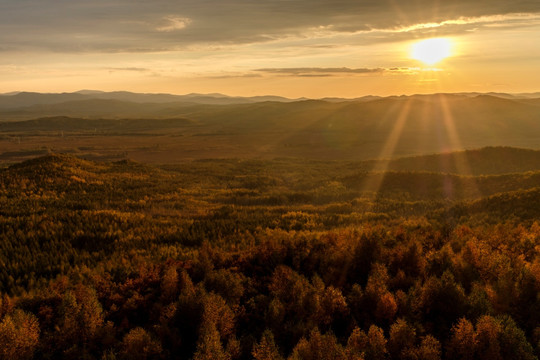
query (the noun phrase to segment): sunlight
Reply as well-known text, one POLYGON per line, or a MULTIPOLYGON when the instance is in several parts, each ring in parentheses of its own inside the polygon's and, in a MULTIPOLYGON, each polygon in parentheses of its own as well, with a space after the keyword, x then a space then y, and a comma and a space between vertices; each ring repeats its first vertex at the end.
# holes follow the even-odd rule
POLYGON ((395 155, 395 150, 399 141, 408 118, 413 100, 409 99, 403 104, 394 104, 395 107, 401 105, 401 109, 399 110, 399 114, 393 127, 385 142, 383 147, 378 157, 377 157, 381 162, 376 162, 371 171, 375 175, 370 177, 368 176, 362 186, 362 192, 372 192, 377 195, 381 187, 385 177, 385 173, 388 169, 388 166, 391 160, 395 155))
POLYGON ((433 38, 431 39, 423 40, 413 44, 411 49, 410 56, 412 58, 420 61, 428 65, 432 65, 439 62, 444 59, 452 55, 452 43, 449 39, 443 38, 433 38))
MULTIPOLYGON (((451 112, 447 97, 439 93, 438 98, 442 111, 443 122, 450 142, 450 150, 454 151, 458 149, 464 149, 458 133, 452 112, 451 112)), ((460 174, 472 175, 473 173, 469 163, 464 155, 460 157, 456 155, 453 159, 455 163, 456 168, 460 174)), ((481 193, 476 182, 472 182, 471 187, 472 187, 472 191, 476 196, 480 196, 481 193)), ((452 196, 453 189, 445 186, 444 192, 448 197, 452 196)))

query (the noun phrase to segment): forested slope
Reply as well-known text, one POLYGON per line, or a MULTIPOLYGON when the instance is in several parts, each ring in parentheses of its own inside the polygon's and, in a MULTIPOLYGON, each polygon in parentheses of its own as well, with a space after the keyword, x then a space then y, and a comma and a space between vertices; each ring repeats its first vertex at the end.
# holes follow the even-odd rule
POLYGON ((540 200, 538 168, 526 167, 531 172, 475 176, 419 171, 368 172, 357 162, 302 161, 293 159, 259 160, 208 160, 156 167, 130 161, 96 162, 56 153, 0 169, 0 321, 0 359, 259 359, 536 359, 540 353, 540 200))

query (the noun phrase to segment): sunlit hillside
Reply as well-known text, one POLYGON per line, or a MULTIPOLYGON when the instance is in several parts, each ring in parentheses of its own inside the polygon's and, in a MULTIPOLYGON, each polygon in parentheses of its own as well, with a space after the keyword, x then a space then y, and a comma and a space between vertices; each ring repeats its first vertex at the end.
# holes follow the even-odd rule
MULTIPOLYGON (((129 158, 148 163, 170 163, 194 159, 215 158, 263 158, 288 157, 333 160, 357 160, 384 159, 478 148, 488 146, 508 146, 533 149, 538 149, 540 142, 540 105, 534 100, 517 98, 513 99, 484 95, 453 95, 447 94, 346 101, 307 100, 286 102, 271 101, 257 102, 248 97, 243 104, 216 105, 203 103, 170 102, 138 103, 114 99, 114 92, 109 99, 101 98, 52 103, 51 95, 34 94, 33 101, 37 104, 21 107, 17 99, 9 100, 19 95, 1 97, 5 104, 0 109, 0 143, 2 151, 0 157, 7 161, 18 161, 49 152, 65 152, 91 158, 118 159, 129 158)), ((60 101, 79 94, 60 94, 53 98, 60 101)), ((459 168, 458 172, 465 173, 476 170, 459 168)), ((447 166, 466 166, 465 161, 447 166)))

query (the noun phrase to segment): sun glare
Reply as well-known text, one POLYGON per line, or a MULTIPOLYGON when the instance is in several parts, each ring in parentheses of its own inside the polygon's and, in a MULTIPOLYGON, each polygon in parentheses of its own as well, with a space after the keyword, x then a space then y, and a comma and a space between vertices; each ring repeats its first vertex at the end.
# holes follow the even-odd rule
POLYGON ((416 43, 412 45, 410 56, 414 59, 418 60, 428 65, 432 65, 439 62, 444 59, 450 56, 452 48, 452 44, 450 40, 445 38, 433 38, 431 39, 423 40, 416 43))

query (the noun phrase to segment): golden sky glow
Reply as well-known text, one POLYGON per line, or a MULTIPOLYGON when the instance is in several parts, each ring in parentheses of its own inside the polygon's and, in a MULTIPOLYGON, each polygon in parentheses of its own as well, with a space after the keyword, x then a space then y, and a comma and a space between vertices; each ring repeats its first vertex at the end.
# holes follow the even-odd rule
POLYGON ((402 4, 394 1, 319 0, 251 1, 205 0, 136 2, 125 0, 38 0, 8 0, 0 3, 0 92, 23 91, 58 92, 85 89, 124 90, 140 92, 199 93, 219 92, 231 95, 253 95, 272 94, 294 97, 356 96, 465 91, 526 92, 539 91, 540 77, 540 2, 492 0, 488 6, 466 0, 455 0, 451 5, 424 0, 402 4), (433 43, 421 51, 421 44, 429 44, 430 39, 449 39, 448 43, 433 43))

